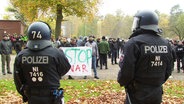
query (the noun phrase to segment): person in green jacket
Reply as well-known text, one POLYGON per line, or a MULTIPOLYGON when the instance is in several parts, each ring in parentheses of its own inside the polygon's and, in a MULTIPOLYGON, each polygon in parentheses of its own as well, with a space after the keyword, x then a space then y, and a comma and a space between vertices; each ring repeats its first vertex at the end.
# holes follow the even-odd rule
POLYGON ((99 52, 100 60, 100 69, 102 69, 102 65, 104 64, 105 65, 105 69, 108 69, 107 64, 107 55, 110 50, 108 42, 106 40, 105 36, 102 36, 102 40, 98 45, 99 52))

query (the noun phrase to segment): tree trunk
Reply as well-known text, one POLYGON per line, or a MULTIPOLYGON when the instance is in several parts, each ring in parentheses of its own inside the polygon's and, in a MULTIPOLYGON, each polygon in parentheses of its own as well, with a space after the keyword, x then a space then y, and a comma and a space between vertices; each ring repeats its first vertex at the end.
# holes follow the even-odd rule
POLYGON ((61 34, 61 23, 63 19, 62 10, 62 5, 61 4, 57 4, 57 14, 56 21, 55 34, 55 38, 58 38, 61 34))

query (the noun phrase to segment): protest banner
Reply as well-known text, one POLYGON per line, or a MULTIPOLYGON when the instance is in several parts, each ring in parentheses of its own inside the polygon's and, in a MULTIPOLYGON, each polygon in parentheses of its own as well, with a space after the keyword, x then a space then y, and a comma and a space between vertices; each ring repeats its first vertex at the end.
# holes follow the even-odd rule
POLYGON ((92 57, 92 48, 90 47, 64 47, 60 48, 62 49, 68 59, 68 60, 71 65, 71 67, 68 73, 67 74, 67 75, 78 76, 83 76, 92 75, 91 71, 92 57))

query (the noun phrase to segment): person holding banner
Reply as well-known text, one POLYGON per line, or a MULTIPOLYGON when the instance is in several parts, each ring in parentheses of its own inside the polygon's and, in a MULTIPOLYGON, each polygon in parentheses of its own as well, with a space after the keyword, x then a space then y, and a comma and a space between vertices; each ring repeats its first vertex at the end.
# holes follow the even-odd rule
MULTIPOLYGON (((69 42, 67 37, 62 37, 61 42, 61 43, 58 47, 58 48, 63 47, 71 47, 71 44, 69 42)), ((69 74, 68 79, 75 79, 70 75, 69 74)))
MULTIPOLYGON (((99 57, 98 47, 96 42, 94 40, 95 37, 91 35, 90 34, 88 42, 85 44, 85 46, 93 48, 92 49, 92 67, 94 74, 94 78, 99 79, 99 77, 97 75, 96 65, 96 61, 99 57)), ((83 78, 86 79, 86 76, 83 78)))

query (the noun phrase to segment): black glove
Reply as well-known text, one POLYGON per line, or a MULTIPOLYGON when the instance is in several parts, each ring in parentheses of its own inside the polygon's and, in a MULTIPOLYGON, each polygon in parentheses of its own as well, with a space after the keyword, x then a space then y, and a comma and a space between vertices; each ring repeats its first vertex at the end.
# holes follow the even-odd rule
POLYGON ((22 96, 23 102, 27 102, 28 100, 27 96, 23 95, 22 96))
POLYGON ((27 96, 25 95, 27 95, 26 92, 26 86, 24 85, 22 85, 20 89, 21 94, 20 92, 21 96, 22 95, 23 102, 27 102, 28 100, 27 96))

